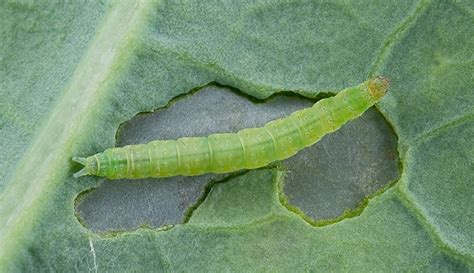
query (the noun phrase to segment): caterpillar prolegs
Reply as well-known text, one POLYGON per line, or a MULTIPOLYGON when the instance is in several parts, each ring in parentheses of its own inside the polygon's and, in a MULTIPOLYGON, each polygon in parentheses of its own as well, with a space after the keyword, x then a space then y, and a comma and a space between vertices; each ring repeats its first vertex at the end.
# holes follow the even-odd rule
POLYGON ((157 140, 144 144, 132 145, 107 149, 103 152, 85 158, 73 156, 73 160, 84 165, 82 169, 73 176, 93 175, 105 177, 112 179, 127 178, 165 177, 180 175, 187 176, 199 175, 207 173, 224 173, 244 169, 255 169, 266 165, 274 161, 286 159, 306 147, 313 145, 325 135, 336 130, 349 121, 360 116, 368 109, 383 98, 388 89, 388 80, 383 77, 376 77, 356 86, 342 90, 336 96, 320 100, 311 107, 294 112, 288 117, 271 121, 260 128, 247 128, 234 133, 224 133, 212 134, 207 137, 186 137, 175 140, 157 140))

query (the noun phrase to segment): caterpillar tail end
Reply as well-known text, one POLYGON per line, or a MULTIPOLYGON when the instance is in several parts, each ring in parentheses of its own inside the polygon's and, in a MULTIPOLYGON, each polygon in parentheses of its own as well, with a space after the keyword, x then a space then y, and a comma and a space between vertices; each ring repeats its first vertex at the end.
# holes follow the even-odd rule
MULTIPOLYGON (((73 174, 73 177, 76 178, 83 176, 89 175, 89 173, 86 169, 85 167, 83 168, 77 172, 73 174)), ((85 165, 86 161, 86 158, 74 156, 72 159, 72 161, 79 163, 83 165, 85 165)))

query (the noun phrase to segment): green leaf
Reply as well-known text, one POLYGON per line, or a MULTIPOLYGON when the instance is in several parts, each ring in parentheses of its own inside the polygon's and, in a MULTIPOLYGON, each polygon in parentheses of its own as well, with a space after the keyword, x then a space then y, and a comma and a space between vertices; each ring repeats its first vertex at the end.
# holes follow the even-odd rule
POLYGON ((4 156, 0 168, 0 272, 51 271, 296 271, 474 271, 473 201, 474 161, 474 116, 473 5, 468 1, 420 1, 271 1, 184 2, 138 1, 69 3, 5 2, 0 3, 0 96, 0 149, 4 156), (115 145, 116 131, 118 145, 149 140, 157 136, 177 137, 217 131, 236 131, 242 126, 255 126, 314 102, 293 96, 271 95, 286 91, 317 99, 378 74, 391 78, 391 88, 385 99, 374 109, 294 158, 254 171, 218 176, 111 182, 93 177, 73 179, 72 155, 89 155, 115 145), (169 107, 149 116, 134 115, 168 105, 172 101, 169 107), (233 93, 238 88, 245 96, 233 93))

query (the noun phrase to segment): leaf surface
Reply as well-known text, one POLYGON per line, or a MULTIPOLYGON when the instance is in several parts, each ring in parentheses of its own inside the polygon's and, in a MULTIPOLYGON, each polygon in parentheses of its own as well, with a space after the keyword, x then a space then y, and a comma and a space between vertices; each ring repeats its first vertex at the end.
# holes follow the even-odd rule
MULTIPOLYGON (((4 155, 0 169, 0 272, 48 271, 295 271, 425 271, 468 272, 474 270, 473 227, 474 112, 473 11, 469 1, 338 1, 214 2, 123 1, 106 3, 0 3, 1 26, 0 59, 0 149, 4 155), (109 181, 93 177, 73 179, 71 174, 78 168, 69 161, 73 155, 89 155, 114 146, 117 128, 138 113, 149 111, 187 99, 179 96, 214 82, 239 90, 249 98, 265 99, 281 90, 315 98, 359 83, 376 74, 387 75, 391 80, 391 90, 370 117, 347 125, 341 135, 326 139, 305 156, 307 165, 288 162, 225 177, 203 178, 196 187, 163 186, 164 192, 192 196, 184 198, 136 192, 103 186, 109 181), (114 219, 123 208, 101 200, 111 200, 123 204, 157 196, 171 200, 169 204, 141 201, 143 205, 153 206, 151 216, 114 219), (173 212, 173 226, 166 226, 166 219, 158 223, 148 222, 173 210, 179 200, 188 200, 179 212, 173 212), (380 164, 371 173, 365 159, 397 165, 397 153, 400 157, 401 169, 380 164), (307 185, 306 194, 298 195, 294 185, 307 185), (332 161, 317 159, 326 147, 332 161), (361 153, 353 147, 372 147, 375 152, 361 153), (111 217, 101 222, 85 219, 95 213, 96 218, 111 217), (86 211, 82 206, 103 190, 86 211), (375 146, 355 146, 368 138, 375 146), (398 137, 398 154, 394 149, 395 138, 390 126, 398 137), (330 219, 323 226, 317 225, 319 219, 330 219), (330 166, 351 166, 334 170, 330 166), (358 212, 344 214, 346 208, 358 212)), ((308 102, 300 98, 288 98, 288 103, 271 108, 272 98, 259 105, 247 104, 248 120, 262 113, 259 106, 268 105, 270 114, 281 115, 308 102)), ((182 131, 193 135, 203 120, 190 120, 182 131)), ((135 131, 143 139, 154 135, 143 126, 135 131)), ((180 115, 174 115, 167 126, 181 126, 180 115)), ((208 130, 233 130, 238 128, 214 124, 208 130)), ((138 181, 127 186, 136 189, 152 182, 138 181)), ((133 136, 120 136, 118 144, 133 140, 133 136)), ((213 87, 220 92, 229 92, 227 87, 213 87)), ((248 100, 235 95, 230 101, 248 100)), ((218 108, 207 103, 209 113, 218 108)), ((219 119, 217 111, 208 122, 219 119)), ((186 96, 202 96, 199 91, 186 96)))

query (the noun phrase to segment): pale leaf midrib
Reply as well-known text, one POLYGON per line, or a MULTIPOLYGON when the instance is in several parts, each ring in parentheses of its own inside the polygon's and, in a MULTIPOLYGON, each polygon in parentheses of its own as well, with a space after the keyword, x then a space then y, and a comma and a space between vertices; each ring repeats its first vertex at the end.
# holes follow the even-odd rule
POLYGON ((151 8, 152 1, 121 1, 116 3, 107 14, 94 39, 78 65, 63 95, 38 133, 37 137, 33 139, 28 150, 23 156, 14 174, 0 197, 0 271, 6 270, 8 262, 14 262, 11 257, 15 256, 21 244, 17 239, 22 238, 21 234, 29 229, 29 223, 41 221, 35 217, 41 217, 42 201, 47 199, 48 189, 56 185, 60 176, 56 175, 58 167, 66 165, 64 159, 70 152, 70 147, 68 143, 84 129, 85 123, 81 121, 91 115, 90 106, 95 105, 105 97, 101 88, 114 72, 115 67, 129 57, 131 45, 135 36, 151 8))

